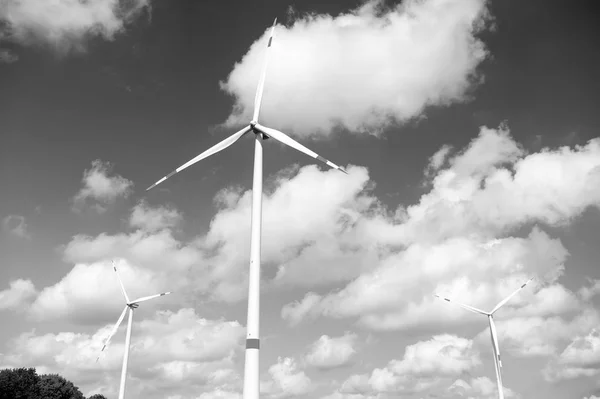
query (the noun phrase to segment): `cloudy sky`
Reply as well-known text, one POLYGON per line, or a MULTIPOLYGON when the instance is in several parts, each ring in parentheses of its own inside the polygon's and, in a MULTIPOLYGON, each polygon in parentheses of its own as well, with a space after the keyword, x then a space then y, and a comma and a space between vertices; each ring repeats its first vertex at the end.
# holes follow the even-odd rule
POLYGON ((26 366, 68 377, 87 394, 117 395, 125 332, 122 326, 98 363, 94 362, 124 303, 110 262, 115 259, 131 298, 169 290, 175 294, 140 305, 134 320, 128 387, 129 398, 241 398, 244 355, 253 145, 249 137, 147 192, 144 188, 248 122, 270 23, 278 17, 260 121, 283 131, 349 171, 347 175, 313 163, 313 159, 270 140, 265 143, 263 215, 261 340, 261 397, 344 399, 496 398, 495 378, 486 320, 433 297, 436 292, 487 310, 531 277, 536 279, 496 314, 507 398, 589 399, 600 396, 600 113, 598 6, 593 0, 517 1, 454 0, 253 2, 176 0, 7 1, 0 8, 0 367, 26 366))

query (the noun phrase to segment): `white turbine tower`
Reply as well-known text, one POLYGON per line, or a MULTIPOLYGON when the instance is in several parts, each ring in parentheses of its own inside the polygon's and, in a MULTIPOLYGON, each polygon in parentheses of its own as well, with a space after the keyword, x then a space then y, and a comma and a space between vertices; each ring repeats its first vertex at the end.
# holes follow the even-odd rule
MULTIPOLYGON (((133 310, 139 306, 139 303, 172 293, 170 292, 166 292, 154 295, 139 298, 133 301, 130 301, 118 273, 113 260, 113 268, 116 274, 123 294, 125 298, 126 304, 117 322, 105 342, 101 352, 105 350, 109 342, 116 332, 124 318, 128 309, 129 311, 125 347, 119 393, 118 399, 124 399, 125 386, 128 362, 133 316, 133 310)), ((96 361, 101 357, 99 355, 96 361)))
POLYGON ((498 340, 496 329, 493 319, 493 314, 498 310, 529 283, 534 279, 532 277, 518 289, 501 301, 489 313, 468 305, 462 304, 436 294, 434 296, 459 306, 469 311, 487 316, 488 318, 494 357, 494 362, 498 389, 499 399, 504 399, 503 387, 501 373, 502 365, 500 355, 498 340))
POLYGON ((260 300, 260 255, 261 244, 263 156, 262 140, 268 139, 269 137, 325 163, 330 167, 347 173, 344 169, 322 157, 281 132, 264 126, 258 123, 259 114, 266 74, 269 53, 277 20, 275 19, 271 30, 266 52, 264 67, 258 84, 255 98, 253 118, 249 125, 184 164, 159 180, 147 189, 148 190, 163 182, 170 177, 201 160, 222 150, 233 144, 248 132, 254 133, 255 137, 254 166, 253 177, 251 227, 251 249, 250 254, 247 329, 243 395, 243 399, 259 399, 259 322, 260 300))

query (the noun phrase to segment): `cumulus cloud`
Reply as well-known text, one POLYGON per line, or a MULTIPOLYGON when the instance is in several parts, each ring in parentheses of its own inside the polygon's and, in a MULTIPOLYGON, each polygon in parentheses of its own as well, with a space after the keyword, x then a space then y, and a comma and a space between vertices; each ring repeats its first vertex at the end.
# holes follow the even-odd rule
POLYGON ((276 364, 269 367, 268 371, 270 379, 266 381, 261 381, 260 386, 260 392, 268 397, 273 399, 294 397, 304 395, 308 393, 312 390, 311 384, 311 380, 303 371, 299 370, 294 358, 286 357, 285 358, 279 357, 276 364))
MULTIPOLYGON (((278 26, 272 50, 262 106, 261 117, 266 124, 303 136, 329 134, 337 126, 356 132, 379 134, 381 130, 392 123, 401 123, 421 115, 426 106, 445 105, 465 99, 469 88, 478 79, 476 68, 488 55, 485 46, 476 35, 487 27, 488 18, 486 0, 409 0, 388 8, 380 0, 371 0, 356 9, 336 16, 324 15, 309 15, 299 18, 290 27, 278 26)), ((235 98, 234 109, 225 124, 234 125, 250 122, 258 76, 263 66, 267 38, 266 34, 255 42, 221 85, 222 89, 235 98)))
POLYGON ((112 235, 103 233, 95 237, 84 235, 76 235, 63 249, 63 257, 66 262, 75 263, 91 263, 103 261, 114 258, 122 258, 135 265, 140 265, 147 269, 155 270, 168 269, 172 271, 184 272, 193 266, 200 268, 201 253, 200 248, 192 244, 187 244, 177 240, 169 229, 165 229, 152 232, 137 230, 129 234, 123 233, 112 235))
POLYGON ((26 239, 31 239, 31 235, 29 231, 28 232, 28 227, 24 216, 18 215, 9 215, 2 219, 2 226, 4 231, 16 237, 26 239))
POLYGON ((330 337, 327 335, 323 335, 315 342, 311 346, 308 352, 304 357, 308 365, 321 369, 331 369, 341 367, 349 364, 352 358, 356 353, 355 347, 357 338, 357 334, 346 333, 342 336, 338 337, 330 337))
POLYGON ((369 374, 354 375, 348 378, 331 398, 351 398, 356 394, 358 398, 379 397, 378 394, 412 394, 424 392, 441 392, 447 389, 455 378, 466 372, 469 372, 481 364, 478 351, 474 350, 472 341, 452 335, 437 335, 426 341, 420 341, 406 347, 403 358, 399 360, 391 360, 386 367, 375 369, 369 374))
MULTIPOLYGON (((276 273, 270 285, 276 287, 295 285, 328 285, 353 278, 372 265, 378 255, 376 246, 365 246, 360 241, 364 235, 356 233, 363 225, 363 215, 373 213, 375 218, 379 203, 367 187, 368 175, 365 167, 348 167, 349 176, 334 170, 320 171, 317 166, 311 165, 276 176, 271 183, 272 188, 263 195, 263 225, 261 254, 264 267, 276 267, 276 273)), ((221 208, 211 222, 210 230, 199 242, 212 255, 205 260, 212 270, 211 277, 216 283, 213 293, 215 298, 233 302, 245 298, 247 290, 247 260, 249 249, 251 200, 251 191, 228 190, 227 202, 219 201, 221 208)))
POLYGON ((452 149, 452 147, 448 145, 443 145, 440 149, 429 158, 429 162, 427 167, 425 171, 426 176, 430 176, 434 173, 438 171, 444 164, 446 160, 452 149))
POLYGON ((138 17, 142 11, 150 7, 150 0, 92 0, 88 1, 72 0, 37 1, 33 0, 7 0, 0 5, 0 21, 4 27, 0 32, 0 36, 4 35, 6 39, 26 45, 37 44, 47 45, 60 52, 65 52, 72 49, 84 50, 87 39, 94 37, 100 37, 106 40, 113 40, 115 35, 123 31, 126 24, 138 17))
POLYGON ((527 154, 511 136, 507 126, 503 125, 497 129, 482 128, 479 135, 464 149, 447 159, 447 165, 432 176, 430 191, 422 196, 419 202, 402 210, 400 218, 394 219, 382 212, 360 231, 367 238, 366 245, 376 243, 388 248, 373 269, 365 271, 340 290, 325 295, 307 294, 303 300, 285 305, 281 315, 293 324, 304 318, 323 316, 339 318, 358 318, 358 323, 373 329, 403 329, 435 323, 441 319, 450 322, 474 317, 467 312, 447 307, 431 296, 436 291, 479 308, 490 309, 530 277, 537 277, 537 282, 520 293, 502 310, 504 314, 538 316, 568 312, 578 305, 575 295, 556 283, 564 271, 564 263, 569 254, 560 241, 549 236, 543 226, 563 226, 571 222, 588 208, 600 206, 600 140, 594 139, 582 146, 542 149, 539 153, 527 154))
POLYGON ((130 227, 138 228, 143 230, 152 232, 166 228, 172 228, 178 225, 182 219, 182 215, 175 209, 171 207, 160 206, 156 207, 152 207, 144 201, 142 201, 133 208, 129 220, 130 227))
POLYGON ((0 310, 12 310, 21 311, 26 310, 30 302, 37 294, 34 284, 30 280, 19 279, 11 281, 8 288, 0 291, 0 310))
MULTIPOLYGON (((145 287, 134 279, 129 287, 141 296, 149 293, 139 291, 140 288, 159 292, 164 291, 172 291, 177 293, 177 301, 191 306, 204 297, 208 297, 213 285, 207 264, 203 260, 205 253, 195 242, 185 243, 176 238, 169 227, 153 231, 139 229, 129 233, 119 233, 114 235, 103 233, 97 236, 75 235, 67 245, 62 248, 64 261, 80 266, 79 274, 95 274, 98 266, 93 267, 90 265, 99 264, 108 265, 111 259, 122 259, 125 269, 131 266, 143 281, 146 276, 151 285, 145 287)), ((82 277, 81 284, 93 284, 93 278, 82 277)), ((176 299, 165 297, 166 304, 176 299)), ((114 277, 106 275, 107 281, 113 281, 114 277)), ((102 274, 110 274, 111 270, 103 270, 102 274)), ((90 292, 96 292, 96 288, 90 286, 90 292)), ((115 288, 111 283, 110 288, 115 288)))
MULTIPOLYGON (((100 262, 88 264, 82 263, 75 265, 71 271, 58 282, 41 290, 28 311, 35 320, 68 319, 73 322, 90 323, 105 322, 110 319, 118 317, 118 310, 125 305, 125 299, 120 290, 118 280, 110 262, 100 262)), ((129 297, 133 299, 166 291, 169 280, 161 277, 159 273, 145 268, 135 267, 123 261, 116 264, 129 297)), ((151 308, 158 305, 158 300, 142 304, 141 308, 151 308)))
POLYGON ((600 374, 600 331, 596 325, 587 334, 576 336, 557 358, 550 362, 543 371, 544 378, 549 381, 557 381, 582 377, 594 377, 600 374))
POLYGON ((131 194, 133 183, 119 175, 109 176, 111 172, 112 166, 110 163, 99 160, 92 161, 92 168, 84 171, 82 180, 83 186, 79 191, 72 199, 74 212, 79 212, 88 202, 92 202, 92 206, 101 213, 107 210, 106 205, 114 203, 118 197, 126 197, 131 194))
MULTIPOLYGON (((559 242, 535 228, 528 237, 522 238, 505 238, 498 244, 490 248, 480 245, 477 240, 461 237, 430 245, 413 244, 403 251, 392 255, 382 261, 375 270, 363 274, 341 290, 318 299, 314 293, 306 295, 302 301, 286 305, 282 310, 282 315, 296 321, 303 315, 311 317, 321 315, 338 318, 358 317, 361 324, 369 328, 385 330, 413 328, 417 326, 433 326, 443 322, 456 322, 474 317, 470 313, 451 306, 433 297, 433 292, 440 292, 463 303, 467 303, 480 308, 489 309, 520 286, 532 273, 556 279, 560 274, 566 251, 559 242), (528 270, 524 270, 524 264, 528 265, 528 270), (306 305, 307 300, 312 306, 306 305)), ((521 304, 522 298, 515 298, 506 308, 521 304)))
MULTIPOLYGON (((176 312, 162 311, 145 320, 134 321, 130 355, 128 394, 132 397, 155 399, 178 396, 184 398, 194 397, 198 391, 235 392, 239 384, 239 376, 235 370, 235 357, 240 353, 244 330, 240 323, 221 320, 209 320, 199 317, 193 309, 185 308, 176 312)), ((85 394, 100 393, 108 397, 116 397, 124 347, 124 327, 121 327, 98 362, 94 362, 112 326, 108 324, 92 334, 69 332, 38 334, 34 331, 21 334, 11 342, 8 352, 0 354, 0 367, 36 367, 39 372, 56 372, 77 383, 85 394)), ((215 397, 236 398, 230 394, 215 397)))
MULTIPOLYGON (((494 399, 498 398, 498 393, 497 384, 488 378, 486 377, 478 377, 470 379, 470 382, 460 379, 456 380, 450 387, 448 391, 453 395, 455 395, 451 397, 462 398, 494 399)), ((507 398, 512 398, 516 399, 522 397, 509 388, 503 387, 504 396, 507 398)))
POLYGON ((582 298, 583 300, 588 301, 595 297, 596 295, 600 294, 600 280, 596 279, 596 280, 589 279, 589 280, 592 284, 590 287, 586 286, 584 286, 580 289, 579 294, 582 298))

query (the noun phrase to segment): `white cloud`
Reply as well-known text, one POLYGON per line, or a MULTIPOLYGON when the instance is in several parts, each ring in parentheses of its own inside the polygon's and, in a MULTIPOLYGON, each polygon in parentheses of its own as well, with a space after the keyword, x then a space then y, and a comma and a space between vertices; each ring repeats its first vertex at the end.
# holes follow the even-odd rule
POLYGON ((292 358, 287 357, 285 358, 279 357, 277 363, 270 366, 268 372, 271 378, 266 381, 261 381, 260 388, 261 394, 265 394, 268 397, 276 399, 292 397, 304 395, 308 393, 312 390, 310 378, 302 371, 298 371, 296 361, 292 358))
POLYGON ((588 207, 600 205, 600 139, 590 140, 585 146, 563 147, 556 150, 544 149, 540 152, 526 155, 517 143, 512 139, 506 126, 502 126, 498 129, 482 128, 478 137, 474 138, 465 151, 450 159, 450 167, 439 172, 432 180, 433 187, 430 192, 421 197, 419 203, 407 208, 407 221, 398 231, 405 243, 416 242, 438 241, 452 236, 463 235, 493 236, 506 233, 527 223, 538 221, 553 225, 563 225, 570 222, 588 207))
MULTIPOLYGON (((524 357, 545 356, 552 356, 558 354, 559 349, 574 336, 585 333, 595 326, 600 325, 600 316, 595 309, 588 307, 572 317, 557 316, 553 315, 549 317, 535 316, 516 317, 505 320, 497 320, 496 324, 501 348, 514 356, 524 357)), ((486 329, 479 333, 476 340, 486 346, 490 346, 489 330, 486 325, 486 329)))
POLYGON ((0 291, 0 310, 8 310, 6 309, 14 310, 19 312, 27 309, 30 302, 37 294, 34 284, 30 280, 16 279, 18 280, 11 281, 8 289, 0 291))
POLYGON ((129 221, 130 226, 136 228, 151 232, 162 229, 175 227, 182 221, 182 215, 175 209, 171 207, 160 206, 156 207, 152 207, 144 201, 141 201, 132 209, 129 221))
MULTIPOLYGON (((153 231, 137 230, 130 233, 122 233, 111 235, 103 233, 95 237, 80 235, 75 236, 63 249, 63 257, 66 262, 88 266, 80 266, 82 274, 94 273, 88 265, 100 263, 108 264, 111 259, 121 259, 127 264, 140 271, 140 278, 148 277, 153 284, 145 289, 155 288, 159 291, 169 291, 176 292, 178 302, 192 306, 196 301, 209 294, 213 283, 210 278, 208 266, 203 260, 204 252, 196 243, 186 243, 176 239, 169 228, 153 231)), ((134 280, 131 284, 131 289, 137 290, 143 286, 134 280)), ((165 296, 167 303, 176 300, 165 296)), ((148 293, 139 291, 140 296, 148 293)), ((90 292, 96 292, 96 288, 92 288, 90 292)))
POLYGON ((9 0, 0 6, 0 21, 5 24, 4 32, 0 31, 0 36, 4 33, 7 39, 27 45, 39 43, 48 45, 58 51, 62 52, 74 49, 83 50, 87 39, 95 36, 110 40, 124 29, 125 25, 139 15, 144 8, 149 8, 150 0, 92 0, 83 2, 79 0, 54 0, 50 1, 24 0, 9 0))
POLYGON ((549 381, 557 381, 582 377, 594 377, 600 375, 600 331, 596 325, 585 335, 578 335, 572 341, 556 359, 548 364, 543 371, 544 378, 549 381))
POLYGON ((24 216, 18 215, 9 215, 2 219, 2 224, 3 230, 16 237, 27 239, 31 239, 31 235, 28 230, 27 224, 24 216))
POLYGON ((95 237, 83 235, 76 235, 64 248, 64 260, 73 263, 92 263, 114 258, 122 258, 133 264, 142 266, 148 269, 156 270, 167 269, 174 271, 184 272, 193 266, 201 269, 200 261, 201 257, 200 249, 192 244, 186 245, 175 238, 169 229, 152 232, 146 232, 142 230, 138 230, 129 234, 122 234, 110 235, 103 233, 95 237))
POLYGON ((452 149, 452 147, 448 145, 443 145, 440 149, 429 158, 429 162, 427 167, 425 171, 426 176, 430 176, 437 171, 443 166, 447 159, 452 149))
POLYGON ((304 318, 313 318, 320 315, 338 318, 356 317, 361 325, 374 329, 406 329, 444 321, 451 322, 474 317, 467 313, 444 304, 431 296, 436 291, 460 301, 480 308, 489 309, 533 275, 538 280, 517 295, 502 309, 502 314, 538 316, 563 313, 574 309, 578 302, 574 294, 555 284, 564 271, 564 263, 568 255, 560 240, 552 238, 535 224, 561 226, 570 222, 588 208, 600 206, 600 139, 590 140, 585 146, 567 147, 528 154, 512 139, 506 126, 496 129, 482 128, 480 134, 462 151, 448 160, 448 166, 434 174, 431 191, 422 196, 418 204, 408 207, 399 218, 393 219, 382 212, 355 231, 366 246, 374 243, 389 250, 379 251, 379 261, 339 291, 323 295, 309 293, 303 301, 288 304, 282 310, 282 316, 293 324, 304 318), (535 300, 532 295, 539 292, 535 300))
POLYGON ((587 279, 592 283, 592 287, 584 286, 580 289, 579 294, 582 298, 584 301, 588 301, 595 297, 596 295, 600 294, 600 280, 598 279, 594 280, 590 279, 587 279))
MULTIPOLYGON (((469 383, 461 379, 456 380, 450 387, 448 391, 454 396, 451 397, 462 398, 466 398, 473 399, 471 398, 484 399, 496 399, 498 396, 497 384, 486 377, 479 377, 475 378, 472 378, 469 383)), ((520 395, 508 388, 504 387, 503 391, 506 398, 520 398, 520 395)))
POLYGON ((281 311, 281 317, 287 321, 291 326, 295 326, 303 320, 315 315, 315 309, 318 309, 318 305, 320 304, 321 296, 313 292, 308 292, 301 301, 296 301, 283 307, 281 311))
MULTIPOLYGON (((278 174, 270 184, 272 188, 263 195, 263 225, 261 255, 264 268, 277 268, 277 272, 270 286, 276 288, 289 285, 328 285, 353 278, 372 265, 378 257, 377 247, 364 245, 362 229, 372 218, 363 215, 378 214, 378 202, 366 187, 368 176, 365 168, 352 166, 348 168, 349 176, 332 169, 322 173, 316 166, 312 165, 278 174)), ((204 261, 211 266, 211 279, 217 282, 213 294, 215 298, 234 302, 245 297, 247 290, 247 260, 249 248, 251 197, 251 191, 230 190, 227 195, 228 200, 219 202, 221 208, 211 222, 210 231, 200 240, 200 244, 211 256, 204 261)))
POLYGON ((242 399, 242 395, 241 394, 237 392, 225 391, 219 388, 215 390, 210 392, 204 392, 196 399, 242 399))
POLYGON ((106 205, 114 203, 118 197, 127 197, 132 191, 132 182, 118 175, 113 176, 109 176, 112 168, 110 163, 99 160, 92 161, 92 168, 84 171, 82 182, 83 186, 77 194, 73 198, 73 210, 77 212, 89 201, 94 202, 93 207, 100 213, 106 211, 106 205))
MULTIPOLYGON (((43 289, 31 306, 30 313, 37 320, 68 319, 73 322, 88 323, 105 322, 110 319, 117 319, 120 310, 125 306, 125 299, 120 290, 118 280, 110 262, 100 262, 88 264, 81 263, 74 266, 72 270, 59 282, 43 289)), ((170 279, 163 279, 159 273, 150 270, 132 266, 126 262, 118 262, 117 267, 130 299, 155 294, 170 290, 165 288, 170 283, 170 279)), ((159 302, 165 302, 168 296, 160 299, 141 304, 140 308, 151 308, 157 306, 159 302)))
MULTIPOLYGON (((199 318, 193 309, 185 308, 175 312, 165 311, 157 313, 149 319, 134 322, 131 345, 129 375, 127 390, 129 397, 156 399, 171 396, 185 398, 196 397, 198 391, 235 392, 239 384, 239 376, 233 369, 235 355, 241 353, 244 329, 239 323, 199 318)), ((119 330, 98 362, 95 361, 113 324, 108 324, 93 334, 66 332, 37 335, 35 331, 21 334, 9 344, 6 352, 0 355, 0 366, 5 367, 36 367, 38 371, 58 373, 78 385, 86 396, 95 393, 101 393, 108 397, 116 397, 120 376, 124 346, 124 326, 119 330)), ((216 397, 231 398, 237 397, 232 394, 216 397)))
MULTIPOLYGON (((241 348, 241 343, 245 333, 245 328, 236 321, 226 322, 222 320, 209 320, 198 317, 192 308, 181 309, 176 313, 169 311, 158 311, 154 319, 143 320, 138 323, 138 328, 149 333, 143 338, 137 340, 137 350, 147 350, 149 358, 162 361, 169 357, 173 357, 181 361, 215 361, 220 359, 232 357, 241 348)), ((216 375, 212 377, 219 381, 220 376, 216 375)))
MULTIPOLYGON (((320 315, 338 318, 359 317, 359 323, 370 328, 384 330, 413 328, 419 325, 436 325, 440 322, 454 322, 471 318, 471 314, 432 297, 434 292, 439 292, 460 302, 467 303, 480 308, 489 309, 521 285, 532 274, 554 279, 559 275, 566 252, 558 240, 554 240, 535 228, 527 238, 506 238, 491 248, 480 245, 475 239, 454 238, 437 245, 427 245, 415 244, 400 253, 394 254, 382 261, 374 271, 364 273, 341 290, 323 297, 318 302, 314 294, 309 294, 299 303, 286 305, 281 314, 296 321, 303 315, 313 316, 320 315), (528 272, 524 270, 523 264, 528 265, 528 272), (309 300, 312 306, 306 305, 309 300)), ((522 298, 515 297, 506 308, 522 305, 522 298)))
POLYGON ((352 358, 356 354, 355 345, 356 347, 357 334, 346 333, 342 336, 338 337, 330 337, 327 335, 323 335, 315 342, 311 346, 309 351, 305 357, 306 362, 311 366, 322 369, 331 369, 344 366, 349 364, 352 358))
POLYGON ((454 379, 464 373, 469 372, 481 364, 479 354, 473 347, 473 341, 451 335, 437 335, 426 341, 420 341, 406 347, 402 360, 391 360, 386 367, 374 369, 370 374, 354 375, 348 378, 342 385, 337 393, 339 398, 351 398, 355 395, 364 395, 365 398, 380 394, 412 394, 426 391, 430 392, 445 391, 454 379))
MULTIPOLYGON (((290 27, 278 26, 275 35, 262 105, 261 118, 268 125, 300 135, 329 134, 334 127, 341 126, 349 130, 379 134, 381 129, 395 122, 403 122, 421 115, 425 107, 463 101, 469 88, 477 78, 476 67, 487 57, 487 51, 476 35, 485 28, 488 15, 485 0, 409 0, 395 6, 386 7, 382 1, 372 0, 356 9, 334 17, 327 15, 310 15, 296 20, 290 27)), ((266 34, 256 41, 222 84, 222 89, 235 97, 234 110, 225 124, 232 125, 250 122, 258 76, 263 66, 267 38, 266 34)))

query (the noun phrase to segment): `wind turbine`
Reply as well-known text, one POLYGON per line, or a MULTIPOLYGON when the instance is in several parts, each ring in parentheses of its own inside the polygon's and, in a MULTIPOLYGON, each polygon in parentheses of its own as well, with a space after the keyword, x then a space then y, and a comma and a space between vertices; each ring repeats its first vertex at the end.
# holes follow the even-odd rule
MULTIPOLYGON (((166 292, 154 295, 139 298, 133 301, 130 301, 117 271, 117 269, 113 261, 113 268, 116 274, 123 294, 125 298, 126 304, 117 322, 113 328, 108 338, 107 338, 101 351, 103 352, 116 332, 124 318, 127 311, 129 311, 125 347, 119 393, 118 399, 123 399, 124 395, 128 361, 133 317, 133 310, 137 308, 140 302, 142 302, 166 295, 171 294, 171 292, 166 292)), ((99 355, 95 362, 97 362, 100 357, 99 355)))
POLYGON ((321 156, 297 142, 282 132, 260 125, 258 121, 267 68, 269 52, 272 42, 277 19, 276 18, 271 29, 266 52, 264 65, 257 88, 255 97, 253 118, 249 125, 184 164, 159 180, 147 189, 148 190, 163 182, 170 177, 203 159, 228 147, 238 140, 248 132, 254 133, 255 141, 252 199, 251 230, 251 249, 250 254, 247 329, 243 399, 259 399, 259 322, 260 300, 260 263, 262 203, 263 155, 262 141, 271 138, 325 163, 330 167, 347 173, 344 169, 321 156))
POLYGON ((501 373, 502 364, 501 360, 496 329, 493 319, 493 314, 498 310, 529 283, 534 279, 530 278, 528 281, 521 285, 521 287, 516 290, 511 294, 501 301, 489 313, 468 305, 462 304, 436 294, 434 296, 457 305, 469 311, 487 316, 489 324, 494 358, 494 362, 498 389, 499 399, 504 399, 502 380, 501 373))

